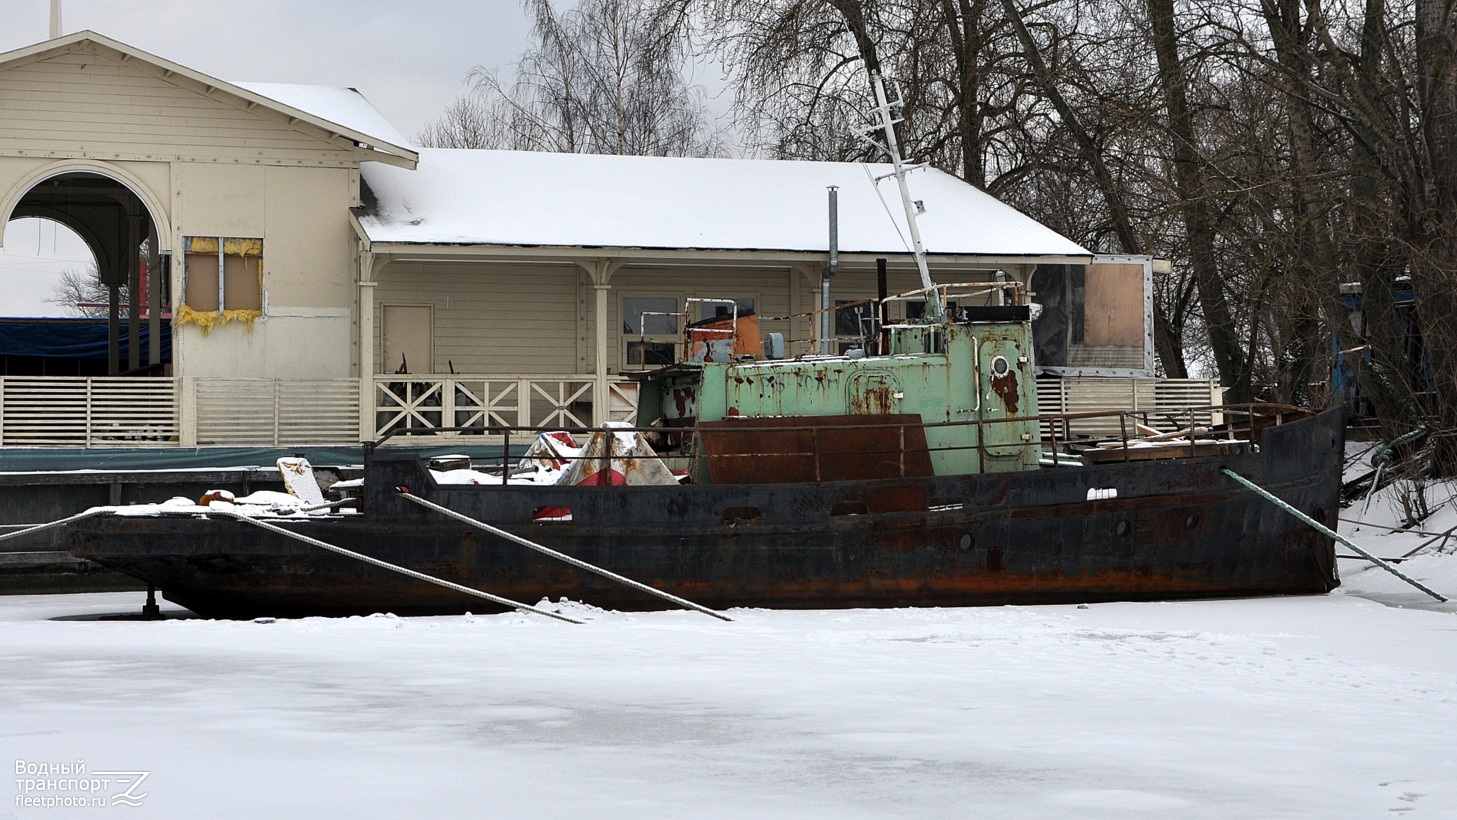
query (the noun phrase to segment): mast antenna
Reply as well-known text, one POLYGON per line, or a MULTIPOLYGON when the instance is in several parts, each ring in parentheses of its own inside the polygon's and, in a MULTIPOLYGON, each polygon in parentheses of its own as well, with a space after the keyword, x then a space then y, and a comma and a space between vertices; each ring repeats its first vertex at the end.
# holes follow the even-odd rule
POLYGON ((892 173, 878 177, 876 181, 892 175, 896 178, 913 246, 913 254, 927 299, 925 317, 933 322, 941 321, 943 316, 940 300, 929 272, 917 221, 918 214, 924 211, 924 205, 911 199, 906 180, 907 172, 925 167, 924 163, 907 165, 902 158, 894 126, 904 120, 895 116, 894 109, 902 106, 902 100, 888 101, 883 79, 878 72, 872 72, 870 76, 876 100, 876 122, 862 137, 889 157, 893 168, 892 173), (883 132, 885 139, 884 145, 868 135, 878 131, 883 132))

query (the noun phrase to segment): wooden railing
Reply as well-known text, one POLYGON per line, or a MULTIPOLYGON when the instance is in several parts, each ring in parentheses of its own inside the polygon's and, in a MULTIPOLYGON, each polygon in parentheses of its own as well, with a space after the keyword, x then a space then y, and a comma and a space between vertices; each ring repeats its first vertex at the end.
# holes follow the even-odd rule
POLYGON ((62 446, 85 447, 110 446, 170 446, 178 444, 176 381, 165 377, 52 377, 0 376, 0 446, 62 446))
POLYGON ((353 379, 312 380, 236 379, 192 379, 187 391, 196 411, 196 444, 203 446, 266 446, 283 447, 306 444, 356 444, 360 441, 358 381, 353 379))
MULTIPOLYGON (((175 379, 163 377, 30 377, 0 376, 0 446, 134 447, 139 446, 353 444, 361 439, 359 382, 354 379, 306 380, 244 379, 175 379), (181 417, 196 420, 191 430, 181 430, 181 417)), ((604 397, 597 396, 597 380, 592 375, 466 376, 430 375, 374 375, 371 408, 374 438, 404 427, 589 427, 601 421, 649 423, 636 417, 637 384, 610 377, 604 397)), ((1089 378, 1039 381, 1039 410, 1047 415, 1112 410, 1136 410, 1160 429, 1186 423, 1183 408, 1220 403, 1217 382, 1198 380, 1165 381, 1089 378)), ((1058 438, 1117 434, 1106 420, 1087 419, 1057 431, 1058 438)), ((1218 423, 1218 413, 1206 413, 1195 420, 1198 424, 1218 423)))
MULTIPOLYGON (((1039 412, 1044 415, 1100 413, 1107 411, 1129 411, 1138 413, 1150 425, 1166 432, 1188 424, 1187 408, 1223 404, 1218 380, 1160 380, 1121 378, 1084 377, 1059 379, 1039 379, 1037 385, 1039 412)), ((1116 420, 1108 417, 1087 417, 1065 421, 1055 433, 1058 438, 1115 436, 1120 433, 1116 420)), ((1223 423, 1218 412, 1205 410, 1195 415, 1194 424, 1209 425, 1223 423)), ((1048 422, 1043 422, 1043 437, 1052 435, 1048 422)))
MULTIPOLYGON (((605 404, 605 421, 636 422, 636 383, 614 380, 607 382, 607 395, 598 399, 595 375, 531 375, 527 376, 415 375, 375 375, 374 380, 374 423, 377 437, 406 428, 562 427, 577 428, 595 425, 594 410, 602 400, 605 404)), ((434 438, 452 438, 470 433, 446 432, 431 434, 434 438)))

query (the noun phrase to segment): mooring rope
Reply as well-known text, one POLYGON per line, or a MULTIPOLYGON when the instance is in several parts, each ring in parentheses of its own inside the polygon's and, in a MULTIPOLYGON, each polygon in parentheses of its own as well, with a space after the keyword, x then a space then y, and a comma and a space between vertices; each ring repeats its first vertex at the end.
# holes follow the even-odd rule
POLYGON ((574 566, 682 606, 731 623, 732 619, 714 610, 631 579, 565 554, 426 500, 409 492, 407 488, 396 488, 399 496, 456 520, 565 562, 574 566))
POLYGON ((101 515, 111 514, 112 510, 108 508, 94 508, 84 512, 54 521, 29 527, 13 532, 0 535, 0 542, 30 534, 64 526, 72 522, 101 515))
POLYGON ((1365 550, 1309 516, 1228 468, 1221 468, 1221 472, 1234 479, 1239 483, 1294 516, 1311 527, 1353 550, 1362 557, 1407 583, 1441 602, 1448 602, 1447 598, 1405 575, 1392 565, 1365 550))
POLYGON ((423 581, 487 600, 497 604, 571 623, 580 624, 584 622, 555 613, 438 578, 318 540, 250 517, 235 511, 212 509, 206 514, 230 517, 281 535, 423 581))

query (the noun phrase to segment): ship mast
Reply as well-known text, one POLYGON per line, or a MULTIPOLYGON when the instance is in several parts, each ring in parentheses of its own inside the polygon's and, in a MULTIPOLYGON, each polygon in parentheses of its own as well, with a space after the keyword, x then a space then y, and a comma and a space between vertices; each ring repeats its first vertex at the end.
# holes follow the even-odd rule
POLYGON ((923 204, 911 200, 906 180, 906 173, 925 166, 921 164, 907 165, 902 158, 894 126, 904 120, 894 115, 894 108, 901 107, 901 99, 892 104, 888 101, 883 80, 879 72, 872 72, 870 76, 876 100, 876 123, 867 133, 866 140, 890 157, 893 173, 877 178, 876 182, 888 175, 896 178, 913 246, 913 254, 927 299, 925 318, 933 322, 939 322, 943 318, 940 300, 926 262, 925 253, 916 218, 923 209, 923 204), (880 143, 868 135, 881 130, 885 136, 885 144, 880 143))

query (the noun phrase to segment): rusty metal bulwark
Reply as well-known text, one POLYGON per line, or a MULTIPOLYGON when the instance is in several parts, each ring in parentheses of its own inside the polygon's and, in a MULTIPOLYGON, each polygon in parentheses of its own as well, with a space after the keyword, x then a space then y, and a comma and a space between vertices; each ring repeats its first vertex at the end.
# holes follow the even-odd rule
POLYGON ((794 418, 760 418, 701 423, 700 458, 705 459, 712 484, 788 483, 860 480, 931 476, 933 472, 924 432, 918 416, 910 414, 872 416, 829 416, 794 418))
MULTIPOLYGON (((368 463, 367 515, 280 523, 310 536, 518 601, 563 597, 617 609, 657 609, 658 600, 456 524, 395 497, 392 488, 403 484, 452 509, 706 606, 827 607, 1040 603, 1325 592, 1336 584, 1332 543, 1218 473, 1223 466, 1247 476, 1303 510, 1333 515, 1338 502, 1342 415, 1338 411, 1265 431, 1262 452, 1193 458, 1158 465, 1122 464, 1001 474, 658 487, 550 487, 434 485, 415 453, 375 452, 368 463), (572 520, 532 524, 532 512, 544 504, 570 509, 572 520), (1089 488, 1117 488, 1117 496, 1089 500, 1089 488)), ((210 616, 478 612, 480 602, 237 523, 188 517, 91 518, 72 527, 75 554, 158 585, 169 599, 210 616)))

